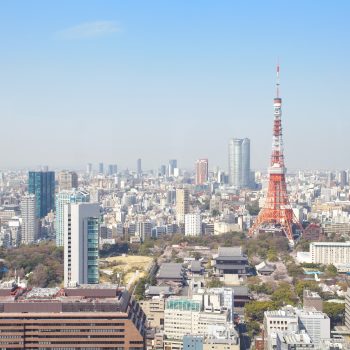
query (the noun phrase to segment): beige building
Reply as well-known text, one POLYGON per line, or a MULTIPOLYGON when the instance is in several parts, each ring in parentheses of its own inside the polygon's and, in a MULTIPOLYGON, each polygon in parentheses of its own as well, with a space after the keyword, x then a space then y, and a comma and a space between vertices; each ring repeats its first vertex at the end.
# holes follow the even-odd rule
POLYGON ((310 245, 310 251, 311 259, 312 263, 318 263, 326 265, 333 264, 335 265, 340 264, 350 264, 350 241, 346 242, 312 242, 310 245))
POLYGON ((154 298, 140 301, 139 303, 142 308, 142 309, 146 316, 149 323, 149 326, 153 328, 159 328, 164 325, 164 310, 165 302, 163 298, 156 297, 154 298))
POLYGON ((58 176, 59 191, 66 190, 78 189, 78 177, 77 173, 70 171, 61 171, 58 175, 58 176))
POLYGON ((176 189, 176 217, 178 224, 184 224, 185 222, 185 215, 189 213, 190 209, 189 202, 189 190, 185 188, 181 189, 176 189))

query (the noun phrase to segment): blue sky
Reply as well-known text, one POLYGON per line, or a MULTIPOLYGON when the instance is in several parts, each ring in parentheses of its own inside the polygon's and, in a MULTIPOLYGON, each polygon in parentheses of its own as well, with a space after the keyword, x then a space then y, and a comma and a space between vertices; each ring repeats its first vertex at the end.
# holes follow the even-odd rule
POLYGON ((251 138, 252 168, 265 169, 269 162, 273 116, 272 101, 274 96, 275 66, 278 59, 281 65, 281 94, 283 98, 283 119, 286 162, 289 169, 346 169, 350 167, 347 154, 350 144, 350 109, 348 102, 350 83, 349 65, 350 3, 346 1, 179 1, 12 1, 0 2, 0 113, 2 122, 0 167, 33 167, 44 163, 52 167, 82 168, 88 162, 116 163, 123 167, 136 168, 136 158, 143 158, 143 169, 156 168, 171 158, 177 158, 180 166, 191 168, 197 158, 208 157, 211 168, 216 165, 226 168, 228 141, 231 137, 247 137, 251 138))

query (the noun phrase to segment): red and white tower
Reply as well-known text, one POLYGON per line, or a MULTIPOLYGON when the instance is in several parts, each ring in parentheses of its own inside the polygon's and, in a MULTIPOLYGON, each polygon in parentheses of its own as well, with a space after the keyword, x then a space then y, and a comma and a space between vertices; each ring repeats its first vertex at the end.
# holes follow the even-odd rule
POLYGON ((282 114, 281 110, 282 100, 279 95, 279 88, 280 84, 279 79, 279 66, 277 66, 276 95, 274 99, 274 114, 273 135, 273 139, 271 161, 269 169, 269 182, 268 189, 264 206, 260 211, 258 216, 254 224, 248 233, 252 235, 257 232, 259 228, 272 225, 281 228, 290 242, 290 244, 294 244, 293 229, 293 224, 296 224, 302 232, 302 227, 296 218, 290 204, 287 191, 285 178, 286 170, 284 161, 281 116, 282 114))

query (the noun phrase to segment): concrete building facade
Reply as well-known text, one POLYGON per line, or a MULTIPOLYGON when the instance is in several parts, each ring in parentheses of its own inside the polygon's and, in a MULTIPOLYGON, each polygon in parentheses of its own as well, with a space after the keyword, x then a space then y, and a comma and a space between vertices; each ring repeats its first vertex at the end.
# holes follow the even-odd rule
POLYGON ((64 280, 65 286, 69 286, 79 284, 95 284, 99 283, 99 271, 98 267, 99 261, 99 231, 100 213, 99 204, 95 203, 76 203, 72 204, 66 204, 64 208, 64 280))

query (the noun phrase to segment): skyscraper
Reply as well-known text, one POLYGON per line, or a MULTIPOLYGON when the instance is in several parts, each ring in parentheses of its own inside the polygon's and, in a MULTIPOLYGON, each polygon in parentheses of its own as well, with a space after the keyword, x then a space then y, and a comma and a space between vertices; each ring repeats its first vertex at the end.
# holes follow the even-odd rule
POLYGON ((229 141, 229 181, 230 185, 238 188, 245 187, 249 187, 250 183, 250 141, 248 138, 242 139, 234 138, 229 141))
POLYGON ((140 158, 138 159, 137 160, 137 175, 141 175, 142 173, 142 162, 140 158))
POLYGON ((251 185, 251 180, 250 182, 251 177, 250 162, 250 141, 247 137, 242 140, 242 187, 247 188, 251 185))
POLYGON ((196 176, 195 181, 196 185, 202 185, 208 181, 208 159, 200 159, 196 161, 196 176))
POLYGON ((177 168, 177 160, 175 159, 171 159, 170 161, 169 159, 168 172, 168 176, 174 176, 174 169, 177 168))
POLYGON ((99 261, 99 229, 100 215, 99 204, 95 203, 75 203, 64 205, 64 278, 65 286, 80 284, 95 284, 99 283, 99 271, 98 267, 99 261))
POLYGON ((87 174, 89 174, 89 176, 92 172, 92 164, 90 163, 88 163, 86 169, 87 174))
POLYGON ((102 161, 100 164, 99 162, 99 174, 104 174, 104 165, 102 161))
POLYGON ((38 238, 38 230, 39 228, 38 223, 38 219, 36 213, 36 197, 33 193, 28 195, 24 195, 21 199, 21 216, 22 220, 21 239, 23 244, 30 244, 35 242, 38 238))
POLYGON ((73 188, 77 189, 78 187, 78 176, 76 172, 70 171, 61 171, 58 175, 58 181, 59 189, 60 191, 65 190, 72 190, 73 188))
POLYGON ((55 173, 52 171, 30 171, 28 179, 28 190, 29 194, 34 194, 36 198, 36 213, 37 217, 41 218, 46 216, 50 211, 54 209, 55 199, 55 173))
POLYGON ((160 170, 160 174, 161 176, 165 176, 166 174, 166 165, 161 165, 160 170))
POLYGON ((185 215, 189 213, 189 191, 186 187, 181 189, 176 189, 176 215, 177 223, 180 224, 184 224, 185 222, 185 215))
POLYGON ((87 192, 72 190, 65 190, 60 192, 56 196, 56 228, 55 226, 56 232, 56 246, 64 246, 64 205, 71 203, 80 203, 89 201, 89 195, 87 192))

